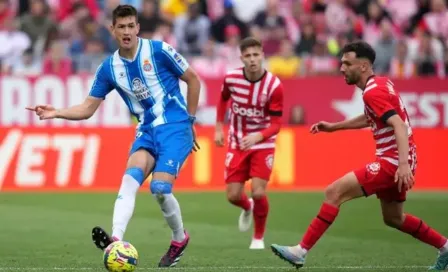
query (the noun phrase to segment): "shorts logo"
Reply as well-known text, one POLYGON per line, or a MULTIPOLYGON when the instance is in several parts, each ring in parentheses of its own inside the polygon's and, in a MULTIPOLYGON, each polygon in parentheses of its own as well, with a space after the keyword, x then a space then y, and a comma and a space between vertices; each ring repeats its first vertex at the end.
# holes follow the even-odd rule
POLYGON ((367 171, 371 174, 373 175, 377 175, 379 173, 381 166, 379 162, 373 162, 375 163, 371 163, 366 166, 367 167, 367 171))
POLYGON ((268 167, 271 171, 273 167, 274 158, 274 155, 272 154, 271 154, 267 156, 265 160, 267 168, 268 167))

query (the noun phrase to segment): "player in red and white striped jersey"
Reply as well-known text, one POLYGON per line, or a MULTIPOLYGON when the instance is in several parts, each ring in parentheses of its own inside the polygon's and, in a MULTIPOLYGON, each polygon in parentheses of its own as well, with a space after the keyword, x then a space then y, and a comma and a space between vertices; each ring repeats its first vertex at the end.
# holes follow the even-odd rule
POLYGON ((249 249, 264 249, 264 235, 269 206, 265 191, 271 174, 274 159, 276 134, 280 131, 283 103, 283 86, 278 78, 263 68, 262 63, 264 56, 261 43, 255 39, 250 37, 243 40, 240 45, 241 57, 245 67, 228 72, 223 82, 221 98, 217 111, 217 119, 215 135, 215 141, 218 146, 224 146, 224 139, 223 124, 228 103, 230 100, 230 126, 228 136, 228 151, 226 157, 225 179, 227 186, 227 197, 229 202, 243 209, 239 219, 239 231, 246 231, 250 228, 253 216, 254 222, 254 235, 249 249), (252 198, 248 198, 244 192, 244 184, 248 179, 252 179, 252 198))
POLYGON ((345 78, 347 84, 357 86, 363 90, 363 98, 365 106, 364 113, 353 119, 336 123, 320 122, 312 126, 311 131, 313 133, 352 129, 359 129, 371 127, 376 144, 376 161, 368 164, 360 169, 350 172, 328 186, 325 192, 325 199, 318 214, 309 227, 301 241, 297 246, 290 247, 273 244, 271 248, 275 254, 297 267, 303 266, 307 254, 334 221, 342 204, 353 199, 374 194, 380 199, 383 218, 384 222, 389 226, 411 235, 423 242, 434 247, 439 250, 439 256, 431 270, 443 270, 448 268, 448 243, 446 238, 430 227, 420 219, 410 214, 405 214, 403 208, 407 192, 414 185, 414 175, 417 164, 416 149, 408 116, 405 108, 391 81, 383 77, 375 77, 372 67, 375 59, 375 52, 370 45, 364 42, 355 42, 344 46, 343 53, 341 71, 345 78))

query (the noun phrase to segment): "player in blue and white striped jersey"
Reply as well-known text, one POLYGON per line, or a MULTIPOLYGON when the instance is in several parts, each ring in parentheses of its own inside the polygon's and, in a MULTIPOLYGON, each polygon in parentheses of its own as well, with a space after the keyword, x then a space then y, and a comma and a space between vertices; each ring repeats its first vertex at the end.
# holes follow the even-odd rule
POLYGON ((97 247, 103 250, 113 241, 122 240, 127 226, 133 214, 137 191, 148 176, 153 173, 150 189, 160 206, 163 214, 172 231, 172 239, 170 247, 159 263, 159 267, 171 267, 177 264, 189 241, 189 235, 184 229, 179 203, 172 193, 172 187, 182 165, 190 153, 198 148, 195 138, 193 125, 199 97, 200 83, 198 78, 187 62, 175 49, 165 42, 143 39, 138 37, 139 27, 136 8, 128 5, 120 5, 113 12, 113 21, 112 30, 119 44, 119 49, 99 66, 89 95, 83 104, 64 109, 56 109, 45 104, 30 108, 42 119, 61 118, 71 120, 83 120, 92 116, 109 92, 116 90, 121 96, 131 112, 139 121, 135 141, 131 149, 126 171, 122 179, 122 183, 115 204, 113 216, 112 237, 100 227, 96 227, 92 230, 93 240, 97 247), (181 94, 179 78, 188 84, 187 102, 181 94))

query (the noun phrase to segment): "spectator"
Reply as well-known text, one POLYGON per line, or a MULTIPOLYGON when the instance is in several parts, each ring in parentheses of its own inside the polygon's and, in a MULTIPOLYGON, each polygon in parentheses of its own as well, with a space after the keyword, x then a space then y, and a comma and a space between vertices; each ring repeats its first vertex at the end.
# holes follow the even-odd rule
POLYGON ((280 43, 286 36, 286 25, 284 17, 279 14, 278 7, 278 0, 267 0, 267 6, 265 10, 260 12, 256 17, 253 23, 252 34, 262 39, 266 56, 270 56, 277 53, 279 51, 280 43))
POLYGON ((30 37, 32 46, 35 54, 42 54, 44 50, 46 50, 51 40, 56 37, 57 31, 57 27, 55 23, 48 15, 48 7, 44 0, 30 0, 31 2, 30 12, 22 16, 19 21, 20 30, 26 33, 30 37), (37 44, 38 40, 40 43, 37 44))
POLYGON ((397 44, 395 48, 394 57, 391 59, 389 75, 394 78, 409 78, 417 75, 416 66, 414 62, 408 57, 408 51, 407 44, 405 40, 400 40, 397 44))
POLYGON ((225 35, 225 43, 218 46, 218 55, 226 60, 227 66, 227 70, 235 69, 241 66, 241 62, 239 57, 240 53, 239 47, 239 43, 241 39, 241 35, 240 31, 238 27, 234 25, 228 25, 224 31, 225 35))
POLYGON ((158 26, 155 33, 152 35, 152 39, 164 41, 168 43, 174 47, 177 48, 177 43, 174 35, 172 30, 172 26, 169 22, 163 21, 161 21, 161 22, 158 26))
POLYGON ((72 63, 71 59, 67 55, 66 42, 61 40, 53 42, 49 50, 44 59, 43 64, 43 72, 46 74, 52 74, 57 75, 63 77, 68 77, 72 72, 72 63))
POLYGON ((12 18, 14 15, 11 5, 9 2, 9 0, 0 0, 0 28, 3 28, 7 20, 12 18))
POLYGON ((77 72, 95 73, 98 67, 104 60, 108 55, 105 51, 104 45, 103 41, 98 38, 93 37, 86 40, 85 45, 85 49, 83 53, 77 59, 77 72))
POLYGON ((248 37, 248 28, 245 23, 241 21, 235 16, 234 11, 234 7, 232 1, 226 0, 224 3, 224 15, 215 21, 212 26, 212 32, 213 38, 217 41, 221 43, 225 41, 226 35, 225 29, 229 26, 235 26, 237 27, 242 38, 248 37))
POLYGON ((208 41, 210 29, 210 22, 206 16, 200 14, 200 8, 198 3, 193 3, 188 5, 188 9, 187 14, 179 17, 175 20, 174 27, 174 31, 177 42, 177 47, 179 52, 187 56, 198 55, 201 53, 201 50, 207 41, 208 41))
MULTIPOLYGON (((370 44, 373 45, 377 44, 381 34, 381 25, 384 19, 392 22, 389 15, 379 4, 376 0, 374 0, 369 3, 368 10, 365 20, 362 31, 363 31, 363 39, 370 44)), ((398 34, 394 29, 394 35, 398 34)))
POLYGON ((294 54, 293 46, 291 41, 284 39, 281 44, 280 54, 277 56, 273 56, 268 59, 268 67, 269 71, 278 76, 282 78, 294 77, 300 75, 300 71, 301 65, 300 58, 294 54))
POLYGON ((426 33, 423 38, 422 42, 420 43, 418 56, 417 57, 417 68, 419 76, 435 76, 444 77, 444 69, 442 60, 438 58, 434 53, 433 48, 431 45, 432 38, 430 33, 426 33))
POLYGON ((346 33, 352 30, 353 26, 353 20, 354 14, 352 10, 348 8, 345 4, 346 0, 335 0, 330 2, 327 6, 325 11, 326 23, 328 29, 331 34, 346 33))
POLYGON ((448 47, 445 48, 444 57, 444 63, 445 73, 445 77, 448 73, 448 47))
POLYGON ((424 29, 429 31, 433 36, 438 38, 444 42, 444 43, 448 43, 448 13, 447 4, 445 0, 431 0, 430 5, 430 12, 424 15, 423 20, 421 25, 424 29))
POLYGON ((4 23, 3 29, 0 32, 0 44, 3 46, 0 46, 0 58, 2 65, 2 73, 10 73, 13 63, 20 61, 21 56, 31 45, 31 41, 26 33, 17 29, 14 23, 12 18, 8 18, 4 23))
POLYGON ((296 54, 300 56, 308 55, 311 54, 315 44, 316 44, 316 35, 313 24, 307 24, 303 27, 302 36, 300 40, 295 49, 296 54))
POLYGON ((221 78, 226 74, 227 70, 227 63, 226 59, 218 54, 216 46, 213 40, 209 40, 205 45, 203 49, 203 55, 196 57, 191 61, 191 65, 195 70, 201 77, 216 78, 221 78))
POLYGON ((41 62, 39 58, 34 57, 32 48, 28 48, 24 53, 18 62, 15 62, 12 66, 12 74, 18 76, 36 76, 40 74, 41 74, 41 62))
POLYGON ((305 70, 307 75, 334 75, 339 73, 338 69, 339 61, 328 53, 326 45, 323 41, 318 41, 313 48, 313 54, 305 59, 305 70))
POLYGON ((391 23, 384 19, 381 23, 381 30, 379 38, 375 46, 374 47, 376 51, 376 59, 374 65, 374 71, 379 74, 387 74, 389 70, 390 60, 393 58, 395 49, 395 41, 394 37, 391 23))
POLYGON ((158 27, 162 22, 162 20, 160 16, 159 7, 157 0, 143 0, 143 4, 142 9, 138 17, 140 25, 140 31, 142 32, 146 32, 150 35, 153 35, 158 27))

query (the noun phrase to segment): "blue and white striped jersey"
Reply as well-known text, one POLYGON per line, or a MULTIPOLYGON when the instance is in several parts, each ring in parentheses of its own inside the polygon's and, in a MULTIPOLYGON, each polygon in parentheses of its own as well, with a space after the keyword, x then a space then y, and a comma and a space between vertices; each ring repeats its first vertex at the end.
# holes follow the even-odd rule
POLYGON ((104 99, 109 92, 114 89, 119 93, 133 115, 137 117, 140 128, 151 128, 163 124, 187 120, 189 117, 186 107, 186 103, 184 98, 181 93, 179 85, 179 79, 189 67, 188 63, 175 49, 165 42, 150 40, 139 38, 137 53, 134 59, 130 60, 120 57, 118 50, 101 64, 98 69, 89 95, 98 98, 104 99))

